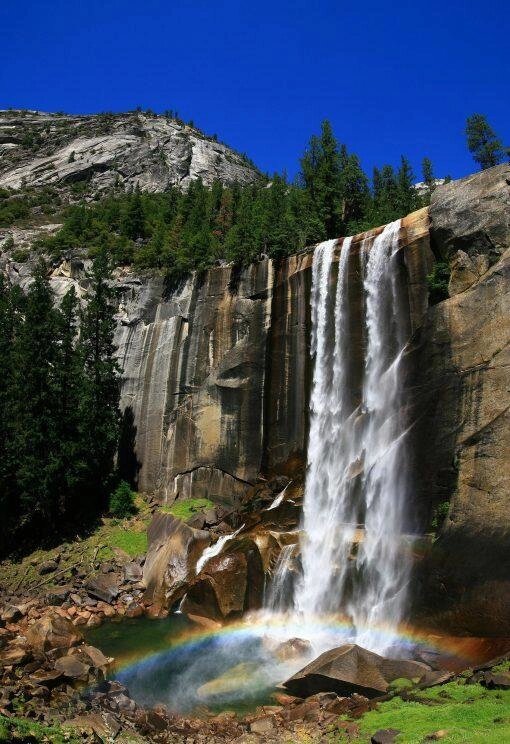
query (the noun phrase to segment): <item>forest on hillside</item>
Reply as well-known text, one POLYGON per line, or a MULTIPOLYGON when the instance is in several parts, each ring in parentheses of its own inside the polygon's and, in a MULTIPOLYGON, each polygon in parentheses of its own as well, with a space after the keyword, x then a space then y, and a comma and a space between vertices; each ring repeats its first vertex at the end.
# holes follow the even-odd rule
MULTIPOLYGON (((408 160, 403 155, 398 170, 389 165, 374 169, 371 181, 362 169, 359 158, 338 142, 329 123, 324 121, 319 135, 313 135, 302 158, 299 176, 290 184, 284 174, 263 178, 257 183, 241 187, 235 184, 226 186, 217 180, 209 189, 199 179, 192 182, 185 192, 174 186, 163 193, 143 193, 136 188, 131 194, 114 189, 107 197, 98 201, 80 200, 80 189, 86 189, 86 184, 76 184, 74 205, 62 208, 63 226, 55 235, 39 240, 36 247, 55 258, 78 252, 92 257, 105 248, 114 264, 133 264, 139 269, 156 269, 176 278, 192 270, 204 270, 221 258, 244 266, 262 253, 276 258, 288 255, 322 239, 357 233, 398 218, 427 203, 435 182, 430 160, 424 159, 423 172, 426 188, 422 195, 414 186, 415 176, 408 160)), ((31 194, 24 203, 5 193, 0 201, 0 225, 27 215, 31 200, 43 210, 57 211, 51 202, 56 195, 49 192, 45 194, 31 194)))

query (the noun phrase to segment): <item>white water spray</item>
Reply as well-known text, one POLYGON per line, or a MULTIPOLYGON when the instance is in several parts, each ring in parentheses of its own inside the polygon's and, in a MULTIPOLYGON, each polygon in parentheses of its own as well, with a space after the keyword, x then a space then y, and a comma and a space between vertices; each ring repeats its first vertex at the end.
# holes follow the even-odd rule
POLYGON ((239 529, 232 533, 222 536, 212 546, 206 547, 198 560, 195 569, 195 573, 197 576, 209 560, 220 554, 225 544, 237 536, 244 527, 244 523, 239 529))

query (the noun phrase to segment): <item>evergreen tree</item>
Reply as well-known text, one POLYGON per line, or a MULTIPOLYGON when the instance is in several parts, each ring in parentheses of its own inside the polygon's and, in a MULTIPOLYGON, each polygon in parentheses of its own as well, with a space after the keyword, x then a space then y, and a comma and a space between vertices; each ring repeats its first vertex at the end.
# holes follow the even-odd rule
POLYGON ((423 181, 430 190, 433 190, 435 184, 435 180, 432 161, 428 157, 424 157, 422 161, 422 171, 423 181))
POLYGON ((396 207, 397 213, 394 217, 404 216, 418 208, 419 204, 419 199, 414 184, 414 174, 410 162, 405 156, 401 156, 401 164, 397 174, 398 192, 396 207))
POLYGON ((18 287, 11 287, 4 277, 0 274, 0 513, 3 517, 0 521, 0 546, 7 546, 10 542, 14 528, 13 520, 20 517, 15 484, 14 464, 10 458, 15 454, 10 446, 13 433, 14 418, 13 401, 14 395, 17 391, 14 386, 14 363, 13 354, 15 341, 21 320, 21 308, 23 297, 18 287))
POLYGON ((486 169, 501 163, 504 159, 510 153, 510 149, 504 147, 501 140, 497 136, 484 115, 480 114, 474 114, 468 118, 466 124, 466 133, 468 148, 475 161, 479 164, 481 169, 486 169))
POLYGON ((13 348, 13 399, 11 405, 13 428, 8 447, 8 457, 14 478, 19 511, 19 524, 22 534, 28 534, 36 527, 46 529, 55 522, 56 512, 54 497, 55 472, 58 467, 58 446, 54 412, 57 399, 54 374, 57 361, 56 330, 57 315, 54 307, 53 296, 46 277, 46 267, 41 261, 34 274, 34 279, 28 291, 24 305, 24 317, 13 348))
POLYGON ((336 237, 341 231, 341 196, 340 173, 340 157, 337 142, 330 123, 326 120, 322 122, 320 139, 313 135, 310 141, 309 147, 301 160, 302 178, 305 187, 309 192, 318 217, 323 224, 328 237, 336 237))
POLYGON ((127 206, 123 221, 122 230, 124 235, 132 240, 136 240, 145 236, 145 218, 142 200, 138 186, 129 200, 127 206))
POLYGON ((80 419, 82 430, 83 452, 86 460, 87 486, 92 508, 104 506, 110 483, 119 436, 120 418, 119 404, 120 392, 120 369, 115 358, 114 333, 115 329, 114 308, 114 293, 109 283, 110 269, 107 256, 103 251, 94 260, 90 278, 91 284, 91 296, 83 313, 79 347, 83 356, 84 376, 80 404, 80 419))
POLYGON ((353 154, 348 154, 346 146, 342 145, 340 151, 340 165, 339 188, 341 200, 341 214, 342 230, 343 234, 351 232, 350 227, 362 219, 366 213, 368 206, 369 194, 368 179, 363 171, 358 157, 353 154))
POLYGON ((83 361, 77 341, 78 301, 74 287, 71 287, 63 298, 57 315, 56 322, 55 399, 54 413, 57 450, 55 459, 54 498, 57 503, 59 514, 67 520, 71 519, 82 512, 82 506, 79 502, 79 498, 86 488, 83 481, 87 474, 84 452, 84 444, 80 418, 80 404, 84 381, 83 368, 83 361))

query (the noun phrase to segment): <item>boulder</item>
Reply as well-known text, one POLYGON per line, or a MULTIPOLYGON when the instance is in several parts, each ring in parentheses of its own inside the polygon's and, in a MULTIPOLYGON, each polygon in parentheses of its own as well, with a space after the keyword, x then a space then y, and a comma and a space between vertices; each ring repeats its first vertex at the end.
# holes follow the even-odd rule
POLYGON ((282 661, 290 660, 306 656, 311 656, 312 646, 307 639, 293 638, 279 644, 274 653, 277 658, 282 661))
POLYGON ((62 671, 55 669, 40 669, 30 674, 29 679, 37 685, 42 685, 50 687, 58 683, 62 679, 63 675, 62 671))
POLYGON ((14 605, 8 605, 3 611, 1 617, 2 621, 9 623, 14 623, 22 617, 22 613, 18 607, 14 605))
POLYGON ((71 655, 60 657, 55 663, 55 669, 68 679, 75 681, 87 682, 90 666, 79 659, 75 656, 71 655))
POLYGON ((429 669, 425 664, 407 660, 396 660, 385 658, 353 644, 346 644, 322 654, 284 683, 284 687, 293 694, 304 697, 320 692, 334 692, 342 696, 358 693, 367 697, 375 697, 386 693, 390 682, 398 678, 420 679, 429 669))
POLYGON ((498 672, 486 671, 484 675, 482 682, 487 688, 492 689, 502 689, 506 690, 510 689, 510 672, 498 672))
POLYGON ((72 649, 69 655, 74 657, 89 667, 100 671, 104 674, 106 674, 113 660, 113 657, 107 657, 98 649, 89 645, 82 645, 72 649))
POLYGON ((45 596, 45 600, 48 605, 58 606, 63 604, 63 603, 72 592, 72 586, 60 586, 48 590, 45 596))
POLYGON ((393 744, 400 731, 396 729, 380 729, 371 736, 371 744, 393 744))
POLYGON ((26 633, 27 642, 34 650, 45 652, 51 649, 62 648, 70 648, 79 643, 82 639, 82 635, 72 623, 57 613, 51 613, 44 616, 29 627, 26 633))
POLYGON ((253 733, 262 735, 271 733, 275 727, 275 721, 273 716, 264 716, 266 717, 259 718, 255 720, 250 723, 250 731, 253 733))
POLYGON ((124 580, 130 582, 137 582, 141 581, 143 576, 143 572, 141 567, 139 563, 135 561, 132 561, 124 566, 124 580))
POLYGON ((256 545, 252 540, 244 538, 238 541, 234 541, 228 551, 210 559, 188 590, 181 606, 182 611, 195 619, 202 617, 221 623, 226 620, 240 617, 243 613, 260 607, 264 583, 264 574, 260 554, 256 545))
POLYGON ((53 560, 43 561, 39 567, 39 575, 45 575, 51 573, 57 570, 58 566, 57 562, 53 560))
POLYGON ((194 529, 170 514, 156 511, 148 529, 148 549, 143 570, 143 581, 146 587, 144 601, 165 607, 169 607, 183 595, 188 581, 195 576, 195 566, 204 549, 210 544, 209 532, 194 529))
POLYGON ((110 604, 118 596, 120 591, 119 586, 119 576, 113 573, 99 575, 87 582, 85 587, 89 594, 99 600, 110 604))
POLYGON ((32 654, 30 649, 21 641, 15 640, 0 651, 0 667, 11 666, 17 666, 25 664, 32 659, 32 654))

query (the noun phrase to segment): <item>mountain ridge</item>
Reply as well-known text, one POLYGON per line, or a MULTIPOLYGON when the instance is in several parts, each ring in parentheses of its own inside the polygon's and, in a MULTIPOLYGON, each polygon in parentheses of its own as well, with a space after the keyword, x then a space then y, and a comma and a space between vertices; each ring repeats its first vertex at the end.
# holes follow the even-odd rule
POLYGON ((73 201, 73 196, 96 198, 113 189, 128 191, 136 188, 153 193, 164 191, 173 185, 186 189, 191 181, 201 178, 207 186, 218 180, 225 184, 248 184, 260 179, 261 173, 248 158, 191 125, 171 116, 138 111, 114 114, 67 114, 20 110, 0 110, 0 188, 16 191, 47 186, 57 188, 60 194, 73 201))

